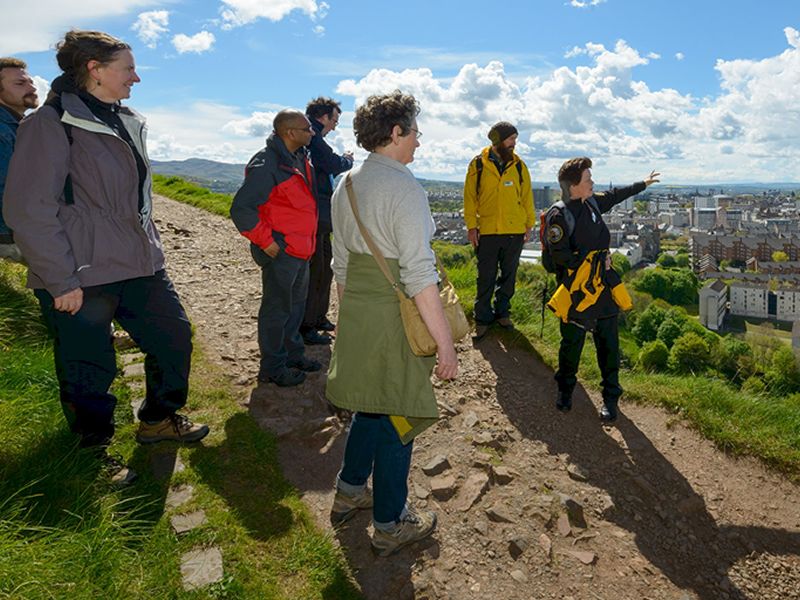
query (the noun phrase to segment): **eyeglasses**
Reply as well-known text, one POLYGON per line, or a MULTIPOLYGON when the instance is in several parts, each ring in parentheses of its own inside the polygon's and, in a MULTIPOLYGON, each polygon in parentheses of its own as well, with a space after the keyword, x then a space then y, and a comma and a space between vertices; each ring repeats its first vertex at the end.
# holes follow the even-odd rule
POLYGON ((422 132, 416 129, 412 128, 409 129, 414 132, 417 139, 421 138, 423 134, 422 133, 422 132))

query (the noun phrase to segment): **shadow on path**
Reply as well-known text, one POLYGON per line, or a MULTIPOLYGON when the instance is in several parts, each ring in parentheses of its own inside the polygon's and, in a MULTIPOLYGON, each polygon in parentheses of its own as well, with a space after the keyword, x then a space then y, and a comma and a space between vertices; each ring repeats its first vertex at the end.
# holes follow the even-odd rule
POLYGON ((733 584, 727 576, 733 564, 752 553, 800 554, 800 533, 781 529, 719 525, 709 512, 702 496, 696 492, 681 472, 661 453, 632 421, 622 415, 616 425, 616 432, 602 428, 597 415, 597 410, 581 386, 575 390, 573 411, 565 415, 555 410, 556 387, 551 370, 538 359, 535 350, 523 335, 505 335, 506 345, 500 338, 489 337, 476 346, 497 374, 497 398, 506 415, 526 438, 543 441, 552 455, 567 454, 569 461, 586 471, 589 484, 605 491, 614 504, 601 517, 631 532, 641 554, 680 588, 694 591, 702 600, 716 600, 722 597, 740 600, 751 598, 733 584), (537 381, 535 390, 530 384, 537 381))

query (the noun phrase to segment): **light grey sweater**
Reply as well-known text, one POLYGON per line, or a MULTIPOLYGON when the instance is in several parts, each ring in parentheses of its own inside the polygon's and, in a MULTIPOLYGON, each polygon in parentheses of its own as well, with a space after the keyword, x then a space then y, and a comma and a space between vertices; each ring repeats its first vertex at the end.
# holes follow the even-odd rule
MULTIPOLYGON (((377 153, 371 153, 362 165, 352 171, 352 179, 361 221, 386 259, 399 259, 400 279, 408 296, 413 297, 430 285, 437 283, 438 279, 431 242, 435 229, 425 191, 405 165, 377 153)), ((346 286, 348 253, 371 254, 359 230, 351 208, 343 176, 332 197, 333 243, 333 271, 337 284, 346 286)))

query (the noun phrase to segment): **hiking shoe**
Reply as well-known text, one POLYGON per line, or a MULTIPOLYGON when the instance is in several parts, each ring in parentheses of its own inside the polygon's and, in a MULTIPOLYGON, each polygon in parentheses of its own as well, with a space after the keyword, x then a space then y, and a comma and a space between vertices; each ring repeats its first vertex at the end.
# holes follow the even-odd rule
POLYGON ((417 513, 409 508, 405 517, 390 531, 375 529, 373 535, 371 544, 373 552, 379 556, 384 557, 388 556, 405 546, 429 536, 435 529, 437 521, 436 513, 432 511, 417 513))
POLYGON ((618 411, 616 403, 612 404, 604 404, 599 413, 600 419, 603 423, 611 423, 616 421, 618 417, 618 411))
POLYGON ((317 329, 326 332, 332 332, 336 330, 336 325, 326 318, 319 322, 317 329))
POLYGON ((570 411, 572 407, 572 400, 571 395, 562 394, 560 393, 556 401, 555 405, 558 410, 565 413, 570 411))
POLYGON ((174 414, 161 421, 153 424, 141 422, 136 438, 139 443, 146 444, 162 441, 197 442, 206 436, 209 432, 209 426, 202 424, 195 424, 188 417, 178 414, 174 414))
POLYGON ((331 523, 335 526, 342 524, 354 516, 358 510, 371 508, 373 505, 373 497, 372 490, 366 487, 359 494, 352 496, 344 493, 337 488, 330 516, 331 523))
POLYGON ((489 325, 476 324, 475 334, 473 338, 474 341, 479 341, 485 337, 489 330, 489 325))
POLYGON ((322 364, 318 361, 304 356, 297 359, 288 361, 287 366, 293 368, 306 372, 315 372, 321 370, 322 364))
POLYGON ((135 471, 124 463, 120 457, 103 452, 100 458, 104 471, 108 477, 109 483, 115 488, 122 488, 127 486, 137 479, 138 475, 135 471))
POLYGON ((505 329, 510 330, 515 329, 512 320, 508 317, 497 318, 496 322, 499 326, 505 329))
POLYGON ((274 376, 268 375, 258 375, 258 381, 264 383, 274 383, 281 387, 289 387, 298 385, 304 382, 306 378, 306 374, 302 371, 296 368, 286 368, 274 376))
POLYGON ((314 330, 310 330, 302 334, 303 340, 306 345, 330 345, 332 342, 332 338, 328 335, 324 333, 320 333, 314 330))

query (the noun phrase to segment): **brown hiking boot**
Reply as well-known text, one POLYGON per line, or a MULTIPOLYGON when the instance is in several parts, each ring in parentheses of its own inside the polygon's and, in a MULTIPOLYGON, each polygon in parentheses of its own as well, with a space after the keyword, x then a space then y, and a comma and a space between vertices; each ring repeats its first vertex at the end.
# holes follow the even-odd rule
POLYGON ((185 415, 174 414, 161 421, 153 424, 141 422, 136 438, 139 443, 146 444, 162 441, 196 442, 204 438, 209 432, 209 426, 202 424, 195 424, 185 415))
POLYGON ((330 516, 331 523, 335 526, 345 522, 355 515, 358 510, 367 509, 373 507, 373 497, 372 490, 366 487, 359 494, 352 496, 345 493, 337 489, 335 496, 333 505, 330 516))
POLYGON ((437 521, 436 512, 426 511, 419 513, 409 508, 405 517, 390 531, 375 529, 372 538, 371 546, 374 553, 381 557, 385 557, 390 555, 407 545, 427 537, 434 531, 437 521))
POLYGON ((515 328, 512 321, 509 317, 501 317, 496 320, 497 324, 504 329, 510 330, 515 328))

